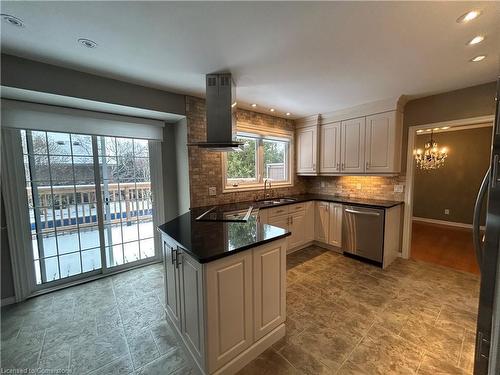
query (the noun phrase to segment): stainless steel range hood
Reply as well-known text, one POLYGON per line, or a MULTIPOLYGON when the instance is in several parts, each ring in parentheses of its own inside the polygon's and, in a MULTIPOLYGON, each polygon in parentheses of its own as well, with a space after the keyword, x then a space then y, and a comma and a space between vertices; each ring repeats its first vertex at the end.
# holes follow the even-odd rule
POLYGON ((220 73, 216 74, 206 74, 206 106, 207 138, 206 142, 198 142, 187 144, 189 145, 207 149, 213 151, 234 151, 239 150, 242 143, 235 140, 236 134, 236 109, 233 105, 235 102, 235 90, 233 81, 230 73, 220 73))

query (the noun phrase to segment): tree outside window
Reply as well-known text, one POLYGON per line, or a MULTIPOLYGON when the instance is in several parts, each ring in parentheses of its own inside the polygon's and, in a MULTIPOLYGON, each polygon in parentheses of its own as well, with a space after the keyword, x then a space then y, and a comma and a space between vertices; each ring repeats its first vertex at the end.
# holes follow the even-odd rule
POLYGON ((254 188, 263 184, 263 179, 268 179, 275 183, 283 185, 291 184, 290 177, 290 170, 289 156, 290 140, 272 139, 256 135, 244 135, 237 136, 237 140, 243 143, 240 152, 230 152, 224 155, 226 161, 225 180, 227 189, 237 189, 254 188))

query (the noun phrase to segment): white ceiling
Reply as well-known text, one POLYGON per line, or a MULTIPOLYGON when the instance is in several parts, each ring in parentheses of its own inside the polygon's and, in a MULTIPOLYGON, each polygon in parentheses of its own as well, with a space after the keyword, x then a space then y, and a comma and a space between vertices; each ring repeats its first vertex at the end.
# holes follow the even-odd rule
POLYGON ((404 95, 417 96, 470 86, 495 80, 498 74, 500 35, 500 2, 245 2, 222 3, 198 2, 46 2, 2 1, 2 12, 16 16, 24 21, 26 27, 18 28, 2 22, 2 48, 4 52, 110 77, 181 93, 204 95, 205 73, 228 70, 235 76, 238 102, 243 105, 256 102, 264 112, 270 107, 276 108, 278 114, 289 111, 296 117, 327 112, 372 101, 404 95), (472 9, 480 9, 483 13, 479 18, 467 24, 456 24, 457 17, 472 9), (81 37, 93 39, 99 44, 97 49, 84 48, 75 41, 81 37), (465 43, 477 34, 486 34, 486 41, 474 47, 465 43), (489 55, 484 61, 477 63, 468 62, 477 54, 489 55))

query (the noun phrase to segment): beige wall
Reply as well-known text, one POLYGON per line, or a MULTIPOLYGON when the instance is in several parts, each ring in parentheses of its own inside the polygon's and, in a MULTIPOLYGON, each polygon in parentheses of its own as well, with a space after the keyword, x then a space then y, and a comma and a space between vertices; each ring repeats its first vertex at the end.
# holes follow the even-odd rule
MULTIPOLYGON (((473 210, 478 190, 485 173, 489 166, 492 134, 492 127, 484 127, 465 130, 453 131, 435 134, 433 138, 438 142, 439 147, 446 146, 449 151, 443 167, 437 170, 425 171, 416 168, 414 180, 414 201, 413 216, 461 223, 472 224, 473 210), (444 214, 445 209, 451 210, 449 215, 444 214)), ((416 140, 416 148, 423 148, 425 142, 429 139, 429 135, 417 135, 416 140)))
POLYGON ((403 148, 402 163, 402 170, 406 169, 406 154, 408 138, 408 130, 410 126, 423 125, 433 123, 491 115, 495 114, 496 81, 484 84, 470 87, 416 99, 409 101, 404 108, 403 148))
MULTIPOLYGON (((189 162, 190 191, 191 201, 191 207, 196 207, 250 200, 254 199, 258 191, 222 193, 222 167, 221 152, 208 151, 197 147, 192 146, 188 148, 189 162), (208 196, 208 187, 216 187, 216 196, 208 196)), ((186 101, 186 110, 188 133, 188 142, 196 142, 206 140, 205 100, 187 96, 186 101)), ((237 122, 264 127, 294 130, 293 121, 245 110, 239 109, 237 113, 237 122)), ((306 192, 304 180, 300 178, 295 178, 295 185, 290 188, 271 189, 275 194, 290 195, 306 192)))

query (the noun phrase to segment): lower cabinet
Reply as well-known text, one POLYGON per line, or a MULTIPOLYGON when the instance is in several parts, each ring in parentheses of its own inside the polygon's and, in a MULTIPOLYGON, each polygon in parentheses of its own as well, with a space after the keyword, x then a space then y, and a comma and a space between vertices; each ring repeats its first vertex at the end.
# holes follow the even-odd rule
POLYGON ((186 347, 202 372, 206 374, 220 373, 233 373, 268 347, 262 344, 268 341, 272 344, 278 339, 277 335, 284 335, 284 324, 286 317, 286 239, 282 239, 207 263, 201 264, 182 250, 170 237, 163 235, 164 253, 166 307, 167 313, 176 328, 186 347))
POLYGON ((322 243, 337 247, 341 247, 342 245, 341 237, 342 231, 342 204, 329 202, 324 202, 318 201, 316 203, 315 218, 315 240, 322 243))
POLYGON ((328 240, 328 244, 333 246, 340 247, 342 243, 341 239, 342 233, 342 204, 334 203, 329 203, 329 219, 328 240))
POLYGON ((292 251, 314 240, 314 202, 304 202, 286 206, 283 208, 274 208, 262 210, 262 222, 271 225, 283 228, 288 230, 292 233, 288 239, 288 249, 292 251))
POLYGON ((330 219, 329 214, 329 202, 321 202, 317 201, 315 205, 315 221, 314 219, 315 227, 315 240, 324 243, 328 243, 329 219, 330 219))

